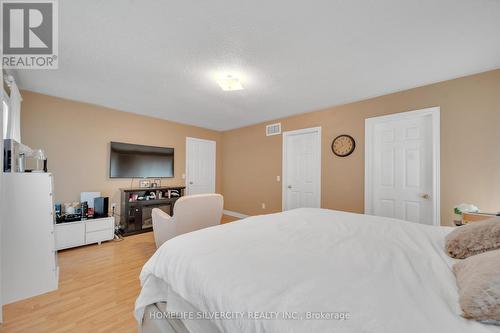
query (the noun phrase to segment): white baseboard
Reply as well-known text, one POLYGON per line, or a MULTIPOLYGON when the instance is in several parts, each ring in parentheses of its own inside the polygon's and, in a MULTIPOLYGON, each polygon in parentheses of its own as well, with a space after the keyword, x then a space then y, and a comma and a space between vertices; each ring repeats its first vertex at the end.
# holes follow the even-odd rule
POLYGON ((223 214, 226 215, 239 218, 241 219, 249 217, 249 215, 247 215, 240 213, 232 211, 227 210, 223 210, 223 214))

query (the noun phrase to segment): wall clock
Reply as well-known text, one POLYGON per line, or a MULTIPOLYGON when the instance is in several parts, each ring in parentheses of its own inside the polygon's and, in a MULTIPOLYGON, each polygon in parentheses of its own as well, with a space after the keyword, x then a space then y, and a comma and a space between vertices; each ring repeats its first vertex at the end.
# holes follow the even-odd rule
POLYGON ((344 134, 338 136, 334 139, 332 143, 331 148, 333 152, 336 156, 343 157, 350 156, 348 155, 352 154, 355 149, 355 142, 354 138, 349 135, 344 134))

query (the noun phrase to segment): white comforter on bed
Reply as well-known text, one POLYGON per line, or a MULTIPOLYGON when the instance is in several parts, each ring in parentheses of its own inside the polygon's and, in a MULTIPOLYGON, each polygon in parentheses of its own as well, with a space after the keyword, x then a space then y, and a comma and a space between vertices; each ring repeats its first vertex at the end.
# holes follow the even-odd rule
MULTIPOLYGON (((500 332, 500 327, 481 324, 461 318, 455 279, 451 267, 454 262, 443 251, 444 237, 452 228, 427 226, 391 219, 320 209, 298 209, 282 213, 252 217, 241 221, 210 228, 179 236, 166 242, 145 265, 140 276, 143 289, 136 303, 136 318, 141 321, 146 305, 179 297, 190 307, 208 315, 226 313, 231 319, 210 320, 210 324, 221 332, 282 332, 425 333, 466 332, 473 333, 500 332), (342 320, 334 319, 340 313, 348 313, 349 318, 342 320), (310 312, 327 319, 307 319, 310 312), (284 320, 284 316, 296 318, 284 320)), ((207 332, 200 328, 203 321, 184 321, 191 333, 207 332)))

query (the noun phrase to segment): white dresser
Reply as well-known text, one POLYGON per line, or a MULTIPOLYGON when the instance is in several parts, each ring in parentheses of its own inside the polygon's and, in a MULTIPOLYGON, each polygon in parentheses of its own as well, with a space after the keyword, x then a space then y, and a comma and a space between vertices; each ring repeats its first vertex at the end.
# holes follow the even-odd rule
POLYGON ((55 231, 56 249, 60 250, 85 245, 96 243, 100 244, 101 242, 111 240, 114 238, 114 225, 115 227, 114 217, 106 217, 104 218, 89 219, 81 221, 61 223, 55 225, 55 231))
POLYGON ((58 289, 58 273, 57 254, 55 250, 53 200, 53 179, 51 173, 4 173, 3 182, 5 192, 3 205, 4 211, 2 218, 1 252, 2 260, 2 289, 3 303, 6 304, 58 289))

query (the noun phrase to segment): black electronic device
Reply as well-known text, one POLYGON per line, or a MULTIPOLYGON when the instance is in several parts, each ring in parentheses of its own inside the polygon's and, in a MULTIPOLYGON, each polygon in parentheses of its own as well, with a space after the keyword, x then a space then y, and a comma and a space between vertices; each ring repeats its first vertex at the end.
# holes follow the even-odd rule
POLYGON ((109 178, 147 178, 174 177, 174 148, 164 147, 157 147, 115 142, 111 142, 110 147, 110 161, 109 178))
POLYGON ((79 214, 64 214, 56 217, 56 223, 66 223, 70 222, 81 221, 81 215, 79 214))
POLYGON ((104 217, 108 217, 109 199, 108 197, 97 197, 95 198, 94 199, 94 218, 104 217))

